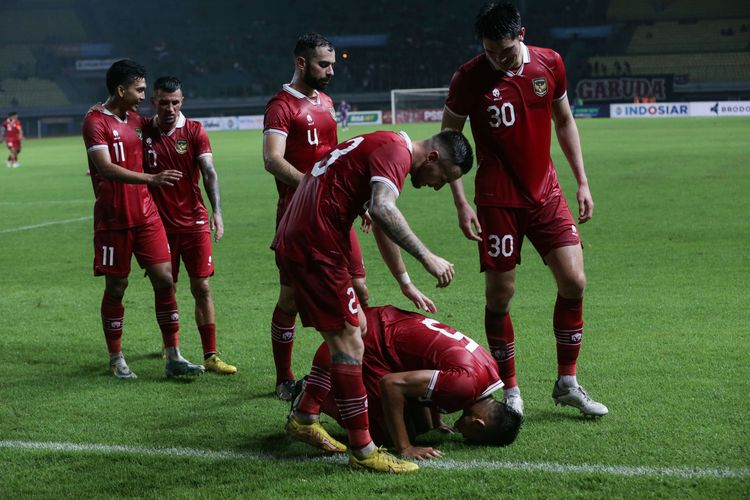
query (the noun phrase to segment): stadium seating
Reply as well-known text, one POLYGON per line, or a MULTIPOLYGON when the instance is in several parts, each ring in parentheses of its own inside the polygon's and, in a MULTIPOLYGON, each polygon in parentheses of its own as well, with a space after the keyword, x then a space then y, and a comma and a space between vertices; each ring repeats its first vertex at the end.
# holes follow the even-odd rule
POLYGON ((714 52, 725 51, 743 51, 750 47, 750 17, 739 19, 725 19, 705 20, 694 22, 659 22, 652 24, 642 24, 636 27, 628 49, 629 53, 636 54, 714 52))
POLYGON ((679 54, 626 55, 590 58, 590 62, 607 68, 607 72, 597 76, 616 76, 612 70, 618 61, 621 65, 625 60, 630 64, 631 74, 640 76, 673 74, 682 77, 691 82, 704 81, 750 81, 750 52, 724 52, 722 53, 679 54))
POLYGON ((0 107, 9 108, 16 108, 22 106, 62 106, 71 104, 69 100, 57 84, 49 80, 35 78, 23 79, 8 78, 0 80, 0 107))
POLYGON ((750 2, 733 0, 611 0, 607 14, 608 19, 615 22, 683 20, 693 20, 713 18, 750 17, 750 2))

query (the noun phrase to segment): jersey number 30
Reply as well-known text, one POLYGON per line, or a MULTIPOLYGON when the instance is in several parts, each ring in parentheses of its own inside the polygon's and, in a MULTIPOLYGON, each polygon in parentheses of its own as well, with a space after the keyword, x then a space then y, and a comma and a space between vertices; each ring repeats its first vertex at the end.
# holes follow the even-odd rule
POLYGON ((495 105, 489 106, 487 110, 490 116, 489 119, 489 125, 494 128, 499 128, 501 122, 504 126, 509 127, 515 123, 515 111, 512 103, 506 102, 499 107, 495 105))

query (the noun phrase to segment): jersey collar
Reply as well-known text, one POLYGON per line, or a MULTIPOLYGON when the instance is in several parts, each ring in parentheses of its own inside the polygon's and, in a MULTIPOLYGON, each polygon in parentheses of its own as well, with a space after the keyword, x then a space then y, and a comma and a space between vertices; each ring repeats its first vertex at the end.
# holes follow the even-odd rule
MULTIPOLYGON (((162 132, 160 131, 162 135, 169 136, 173 134, 176 129, 184 127, 186 123, 186 118, 180 111, 175 127, 168 132, 162 132)), ((158 127, 158 115, 155 115, 153 119, 154 126, 158 127)))
POLYGON ((104 109, 100 112, 106 115, 110 116, 114 118, 121 123, 127 123, 128 117, 128 112, 126 111, 125 119, 121 119, 121 118, 110 111, 106 108, 102 108, 104 109))
POLYGON ((407 147, 412 155, 413 153, 413 149, 412 142, 410 138, 406 132, 402 131, 398 132, 398 133, 402 138, 405 142, 407 147))
POLYGON ((316 90, 314 90, 314 97, 309 97, 293 88, 292 88, 290 84, 283 84, 282 89, 298 99, 307 99, 314 104, 319 105, 320 103, 320 93, 316 90))
MULTIPOLYGON (((530 61, 530 52, 527 46, 522 42, 520 42, 520 45, 522 53, 522 63, 516 72, 511 70, 505 71, 506 76, 511 77, 522 74, 526 63, 527 65, 530 61)), ((488 57, 487 59, 491 66, 495 71, 499 71, 500 68, 496 65, 494 61, 488 57)))

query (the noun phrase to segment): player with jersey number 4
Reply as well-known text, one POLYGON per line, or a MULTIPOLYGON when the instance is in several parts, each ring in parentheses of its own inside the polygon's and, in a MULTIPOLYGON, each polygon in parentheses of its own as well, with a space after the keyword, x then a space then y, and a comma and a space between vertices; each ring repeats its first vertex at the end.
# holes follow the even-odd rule
POLYGON ((452 184, 461 229, 467 237, 478 242, 481 269, 485 274, 485 329, 491 351, 499 365, 506 402, 518 411, 523 413, 523 402, 516 377, 514 332, 509 308, 515 291, 515 267, 520 263, 523 238, 528 238, 552 272, 558 286, 553 321, 557 351, 558 377, 552 389, 554 403, 576 407, 586 416, 601 416, 609 413, 606 406, 593 400, 577 381, 576 372, 583 331, 583 298, 586 281, 579 233, 562 193, 550 155, 552 121, 559 142, 577 183, 578 223, 583 224, 592 218, 594 205, 586 176, 578 131, 567 99, 565 70, 561 56, 552 50, 524 44, 525 32, 518 10, 509 2, 490 2, 482 7, 476 19, 475 28, 485 52, 461 66, 453 76, 444 110, 442 129, 462 130, 468 116, 477 149, 478 165, 475 195, 477 214, 468 203, 460 180, 452 184))

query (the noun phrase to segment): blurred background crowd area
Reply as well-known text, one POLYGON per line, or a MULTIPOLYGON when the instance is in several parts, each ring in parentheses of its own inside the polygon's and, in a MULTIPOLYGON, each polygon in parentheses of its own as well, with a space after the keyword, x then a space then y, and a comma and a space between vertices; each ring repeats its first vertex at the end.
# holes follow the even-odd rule
MULTIPOLYGON (((126 57, 142 62, 151 78, 170 73, 182 78, 186 97, 199 100, 245 100, 258 108, 293 75, 293 47, 299 34, 316 30, 331 39, 337 47, 336 75, 328 90, 337 97, 371 95, 384 97, 392 88, 446 87, 458 66, 482 50, 473 33, 473 19, 483 1, 427 0, 390 0, 306 2, 237 0, 164 0, 155 4, 104 3, 94 0, 4 0, 0 5, 0 110, 49 109, 83 106, 105 99, 104 72, 111 61, 126 57)), ((518 4, 527 30, 527 44, 551 47, 561 53, 567 66, 571 101, 587 99, 575 93, 577 82, 593 78, 668 76, 674 90, 691 99, 747 98, 750 93, 750 2, 743 0, 519 0, 518 4)))

